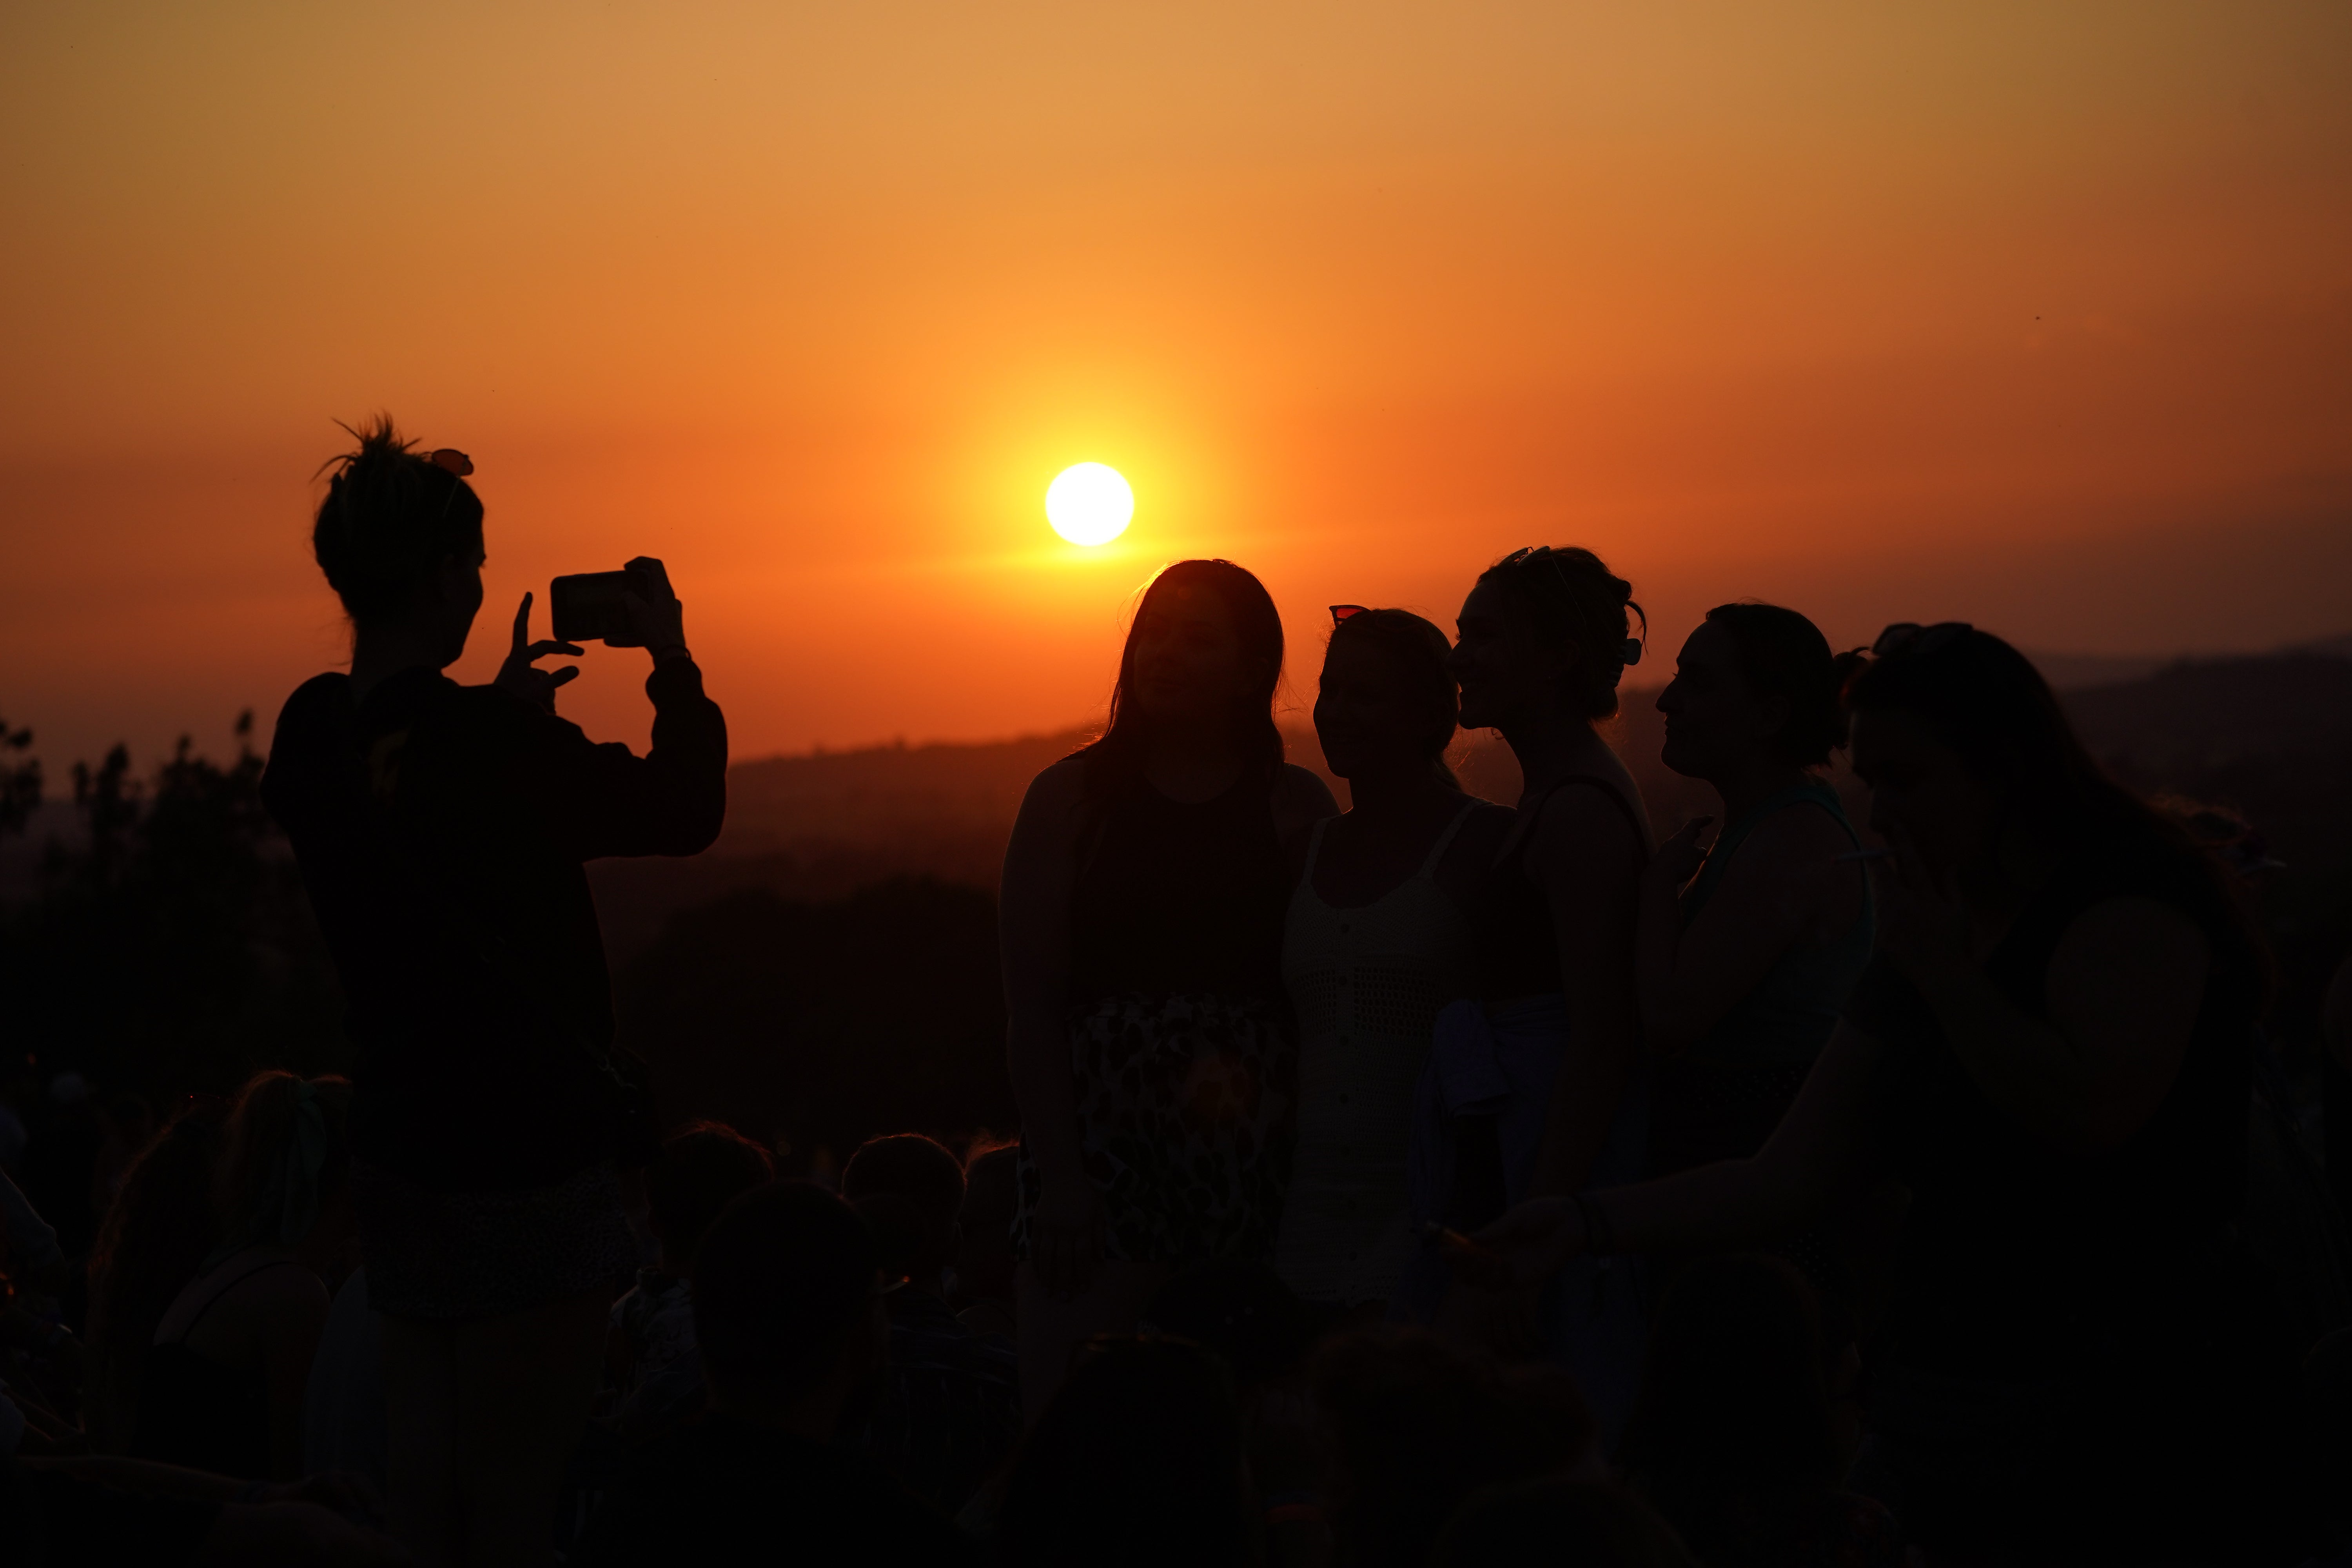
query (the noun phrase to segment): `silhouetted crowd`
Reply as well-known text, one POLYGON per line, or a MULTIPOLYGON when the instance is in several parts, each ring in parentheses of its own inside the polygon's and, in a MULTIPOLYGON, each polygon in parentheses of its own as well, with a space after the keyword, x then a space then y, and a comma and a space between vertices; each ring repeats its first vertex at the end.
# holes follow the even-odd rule
MULTIPOLYGON (((313 546, 353 626, 352 662, 288 700, 263 777, 344 987, 352 1079, 268 1073, 81 1151, 100 1220, 84 1255, 0 1179, 0 1561, 35 1564, 832 1562, 1379 1568, 1528 1563, 1748 1568, 2352 1563, 2352 1303, 2340 1196, 2263 1029, 2271 976, 2226 812, 2137 797, 2103 773, 2027 658, 1967 624, 1897 625, 1843 656, 1792 609, 1723 605, 1691 635, 1661 696, 1666 765, 1715 789, 1721 811, 1660 838, 1601 726, 1647 634, 1630 586, 1584 549, 1519 550, 1476 576, 1451 636, 1406 610, 1335 605, 1313 715, 1345 812, 1274 726, 1284 629, 1258 579, 1223 560, 1175 563, 1139 598, 1100 737, 1034 780, 1007 847, 999 911, 1018 1142, 957 1150, 913 1131, 869 1139, 827 1184, 778 1179, 774 1151, 722 1122, 664 1123, 644 1068, 618 1047, 588 859, 700 852, 724 820, 727 740, 660 562, 631 562, 602 636, 649 654, 650 749, 595 743, 554 711, 575 642, 531 639, 527 595, 495 682, 450 681, 483 598, 484 512, 464 453, 415 448, 381 420, 334 466, 313 546), (1523 778, 1513 807, 1465 794, 1445 761, 1462 728, 1497 730, 1523 778), (1825 771, 1843 750, 1871 803, 1858 826, 1825 771)), ((53 1166, 91 1090, 64 1073, 26 1081, 38 1114, 0 1113, 0 1168, 53 1166)), ((2352 968, 2330 993, 2328 1081, 2352 1069, 2352 968)))

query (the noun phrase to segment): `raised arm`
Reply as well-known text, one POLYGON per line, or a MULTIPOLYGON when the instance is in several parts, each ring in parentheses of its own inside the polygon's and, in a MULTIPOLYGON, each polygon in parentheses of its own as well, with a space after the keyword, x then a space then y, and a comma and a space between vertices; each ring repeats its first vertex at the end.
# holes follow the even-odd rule
POLYGON ((1643 875, 1638 950, 1641 1013, 1644 1033, 1653 1052, 1672 1058, 1699 1040, 1761 983, 1775 963, 1799 944, 1828 939, 1860 917, 1864 873, 1858 865, 1839 865, 1834 857, 1852 847, 1845 834, 1825 813, 1803 805, 1776 811, 1758 825, 1735 852, 1710 898, 1685 927, 1678 896, 1701 862, 1695 840, 1699 824, 1688 825, 1663 846, 1643 875))
POLYGON ((1076 849, 1083 801, 1083 763, 1067 759, 1038 774, 1025 795, 1006 853, 1000 894, 1000 944, 1008 1015, 1008 1066, 1028 1155, 1040 1173, 1043 1194, 1030 1227, 1031 1259, 1047 1290, 1064 1298, 1078 1294, 1089 1285, 1102 1255, 1104 1218, 1101 1205, 1083 1169, 1066 1020, 1071 959, 1070 906, 1076 878, 1076 849))
POLYGON ((1548 900, 1556 933, 1568 1018, 1567 1047, 1555 1080, 1531 1188, 1534 1194, 1573 1194, 1582 1187, 1606 1140, 1638 1052, 1640 1029, 1633 976, 1633 929, 1640 870, 1645 848, 1622 811, 1597 787, 1576 784, 1555 791, 1537 824, 1527 860, 1548 900))
POLYGON ((530 668, 530 658, 576 647, 527 642, 528 596, 517 622, 515 647, 496 685, 543 710, 529 747, 530 786, 543 802, 560 841, 582 859, 612 856, 693 855, 709 847, 724 824, 728 745, 724 716, 703 690, 702 677, 685 644, 681 606, 658 560, 637 558, 626 567, 641 586, 625 596, 634 634, 655 660, 645 689, 656 710, 650 748, 643 758, 619 743, 593 744, 578 728, 554 717, 551 700, 560 678, 530 668))

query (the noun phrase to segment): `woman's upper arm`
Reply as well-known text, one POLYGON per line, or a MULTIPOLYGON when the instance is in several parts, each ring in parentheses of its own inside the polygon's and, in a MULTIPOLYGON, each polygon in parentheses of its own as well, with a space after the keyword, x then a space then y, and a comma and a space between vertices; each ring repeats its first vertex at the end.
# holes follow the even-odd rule
POLYGON ((1871 1104, 1880 1047, 1873 1035, 1841 1018, 1809 1072, 1796 1098, 1756 1157, 1758 1183, 1775 1201, 1787 1203, 1808 1216, 1867 1154, 1871 1104))
POLYGON ((1530 867, 1547 898, 1561 954, 1563 978, 1572 994, 1594 984, 1620 980, 1631 995, 1633 918, 1643 849, 1624 814, 1597 788, 1570 787, 1557 791, 1545 806, 1528 850, 1530 867))
POLYGON ((2047 972, 2046 993, 2051 1024, 2074 1050, 2085 1078, 2087 1137, 2094 1149, 2112 1149, 2123 1143, 2154 1114, 2177 1078, 2195 1030, 2210 963, 2210 946, 2194 922, 2179 910, 2152 899, 2128 898, 2105 900, 2076 916, 2061 938, 2047 972))
POLYGON ((1040 773, 1026 792, 1007 847, 1000 891, 1000 940, 1008 1005, 1017 1017, 1039 1006, 1057 1006, 1066 990, 1069 963, 1069 903, 1075 883, 1076 826, 1083 797, 1083 764, 1069 758, 1040 773))

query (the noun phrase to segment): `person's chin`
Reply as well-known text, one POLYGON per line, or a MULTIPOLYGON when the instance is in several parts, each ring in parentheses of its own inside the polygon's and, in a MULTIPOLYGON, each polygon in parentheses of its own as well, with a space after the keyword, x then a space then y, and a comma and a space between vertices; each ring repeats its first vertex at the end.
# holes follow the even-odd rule
POLYGON ((1660 762, 1671 771, 1686 777, 1705 777, 1704 762, 1694 754, 1686 745, 1677 745, 1671 735, 1661 748, 1660 762))

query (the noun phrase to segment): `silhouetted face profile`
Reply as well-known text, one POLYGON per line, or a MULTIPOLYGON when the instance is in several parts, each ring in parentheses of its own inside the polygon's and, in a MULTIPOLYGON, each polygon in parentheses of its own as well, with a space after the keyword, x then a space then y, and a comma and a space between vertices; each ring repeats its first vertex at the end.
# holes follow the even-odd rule
POLYGON ((1676 673, 1654 703, 1665 719, 1662 762, 1680 774, 1705 779, 1722 777, 1768 753, 1774 737, 1789 719, 1790 704, 1785 697, 1757 692, 1745 675, 1733 635, 1716 624, 1705 623, 1691 634, 1678 656, 1676 673))
POLYGON ((2003 805, 2000 792, 1967 769, 1960 753, 1918 718, 1900 709, 1864 709, 1853 716, 1852 755, 1855 773, 1872 788, 1870 826, 1902 852, 1916 851, 1927 869, 1940 878, 1990 857, 1997 846, 2003 805))
POLYGON ((1466 729, 1506 727, 1523 715, 1558 707, 1567 650, 1546 647, 1521 602, 1507 586, 1491 580, 1479 583, 1467 596, 1459 614, 1452 669, 1461 689, 1460 724, 1466 729))
POLYGON ((1386 768, 1406 768, 1424 763, 1428 748, 1428 700, 1416 692, 1412 675, 1395 655, 1366 638, 1337 637, 1328 649, 1313 717, 1325 760, 1333 773, 1348 779, 1386 768))
POLYGON ((418 598, 417 613, 438 631, 439 666, 445 668, 462 656, 474 621, 485 597, 481 574, 487 554, 478 551, 467 558, 446 557, 418 598))
POLYGON ((1202 724, 1232 713, 1259 679, 1230 613, 1214 595, 1191 584, 1176 584, 1160 588, 1147 599, 1132 633, 1129 696, 1139 713, 1156 722, 1187 725, 1202 724))

